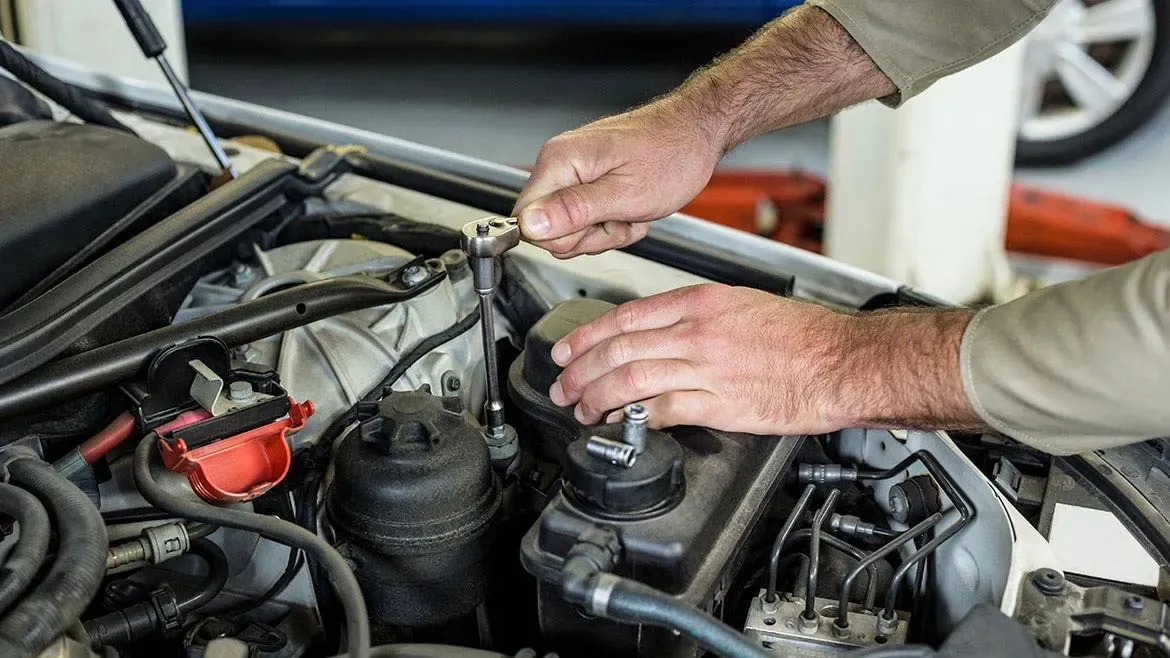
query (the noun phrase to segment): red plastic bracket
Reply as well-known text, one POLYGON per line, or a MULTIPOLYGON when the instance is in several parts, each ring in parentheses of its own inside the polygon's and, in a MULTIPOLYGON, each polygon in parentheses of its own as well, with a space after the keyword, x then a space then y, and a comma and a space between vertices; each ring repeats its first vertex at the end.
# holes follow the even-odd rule
POLYGON ((204 500, 214 504, 235 503, 251 500, 265 493, 281 482, 287 474, 291 464, 291 453, 287 440, 287 433, 300 430, 314 411, 312 402, 297 403, 290 398, 289 414, 286 418, 189 451, 182 438, 172 444, 160 438, 159 447, 165 467, 172 471, 185 474, 193 490, 204 500))

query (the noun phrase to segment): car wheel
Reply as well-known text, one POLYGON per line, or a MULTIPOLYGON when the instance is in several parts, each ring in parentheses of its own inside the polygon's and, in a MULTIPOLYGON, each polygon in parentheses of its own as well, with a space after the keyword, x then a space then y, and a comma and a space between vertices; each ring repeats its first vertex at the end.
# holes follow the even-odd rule
POLYGON ((1023 165, 1054 165, 1070 163, 1101 151, 1129 136, 1160 109, 1170 95, 1170 0, 1062 0, 1030 36, 1026 46, 1016 161, 1023 165))

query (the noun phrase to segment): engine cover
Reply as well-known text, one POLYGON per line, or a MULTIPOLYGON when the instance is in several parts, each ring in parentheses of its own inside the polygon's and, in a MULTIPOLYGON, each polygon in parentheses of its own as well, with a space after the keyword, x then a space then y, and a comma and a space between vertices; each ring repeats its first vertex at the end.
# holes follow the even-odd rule
POLYGON ((0 262, 4 263, 4 277, 0 279, 0 310, 13 301, 177 175, 175 163, 160 148, 129 134, 99 126, 45 121, 30 121, 0 128, 0 214, 0 262))
MULTIPOLYGON (((475 309, 475 295, 465 274, 468 266, 461 252, 450 252, 442 259, 454 276, 412 301, 339 315, 237 349, 236 358, 276 368, 283 385, 294 399, 312 401, 317 412, 293 438, 295 450, 316 440, 329 424, 370 390, 405 352, 427 337, 441 332, 475 309)), ((207 314, 297 284, 334 277, 397 268, 413 258, 412 254, 386 243, 362 240, 323 240, 289 244, 267 251, 256 249, 254 263, 241 263, 201 278, 176 316, 177 322, 207 314)), ((460 397, 466 409, 478 409, 483 405, 482 346, 474 330, 447 342, 425 356, 395 384, 395 390, 415 390, 427 384, 434 394, 460 397)))

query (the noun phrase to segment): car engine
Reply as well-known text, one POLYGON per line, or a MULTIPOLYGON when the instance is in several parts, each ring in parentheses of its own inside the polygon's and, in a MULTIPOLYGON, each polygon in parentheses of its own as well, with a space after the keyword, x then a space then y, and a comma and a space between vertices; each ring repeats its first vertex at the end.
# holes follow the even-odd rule
MULTIPOLYGON (((1068 579, 1036 530, 950 436, 931 432, 852 429, 827 436, 758 437, 692 427, 649 430, 645 409, 631 404, 617 423, 585 427, 546 396, 560 369, 549 356, 555 341, 626 300, 710 280, 751 285, 841 306, 857 281, 804 285, 801 272, 770 272, 660 256, 688 248, 648 238, 646 251, 562 262, 524 243, 497 259, 494 332, 498 359, 485 359, 479 299, 460 230, 506 211, 517 192, 352 146, 316 145, 236 130, 226 149, 242 175, 232 181, 214 174, 201 141, 169 117, 109 98, 114 125, 54 120, 41 104, 25 99, 0 130, 0 259, 13 273, 0 284, 0 529, 0 656, 236 657, 359 656, 810 656, 1053 655, 1153 655, 1167 645, 1161 602, 1150 596, 1068 579), (505 396, 506 438, 490 436, 485 369, 495 362, 505 396)), ((2 76, 13 96, 28 92, 2 76)))

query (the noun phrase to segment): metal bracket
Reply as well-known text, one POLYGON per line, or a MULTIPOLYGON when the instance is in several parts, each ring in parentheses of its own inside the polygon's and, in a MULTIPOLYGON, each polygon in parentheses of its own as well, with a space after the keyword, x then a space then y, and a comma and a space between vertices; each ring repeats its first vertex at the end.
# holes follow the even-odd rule
POLYGON ((1170 641, 1170 609, 1163 603, 1110 586, 1084 588, 1069 582, 1058 572, 1047 568, 1033 572, 1024 585, 1015 616, 1018 621, 1034 633, 1041 645, 1053 651, 1067 652, 1071 635, 1102 635, 1103 643, 1119 648, 1134 643, 1150 646, 1163 646, 1170 641))
POLYGON ((224 379, 200 360, 196 359, 189 362, 190 367, 195 371, 195 376, 190 386, 190 397, 215 417, 221 416, 232 411, 251 406, 275 397, 255 390, 249 382, 233 381, 226 388, 224 379))

